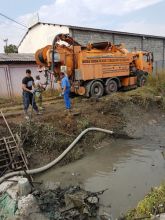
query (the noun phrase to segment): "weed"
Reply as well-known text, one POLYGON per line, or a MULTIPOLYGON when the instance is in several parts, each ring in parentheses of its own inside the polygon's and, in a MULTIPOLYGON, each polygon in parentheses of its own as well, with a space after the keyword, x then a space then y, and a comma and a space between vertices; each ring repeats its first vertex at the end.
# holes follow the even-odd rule
POLYGON ((127 220, 131 220, 136 218, 138 219, 142 218, 145 219, 144 220, 153 215, 158 214, 165 212, 164 202, 165 200, 165 184, 163 184, 159 187, 158 187, 151 189, 151 192, 147 195, 146 196, 143 200, 138 203, 137 208, 132 210, 128 212, 125 218, 127 220), (143 217, 147 216, 145 217, 147 218, 143 218, 143 217))

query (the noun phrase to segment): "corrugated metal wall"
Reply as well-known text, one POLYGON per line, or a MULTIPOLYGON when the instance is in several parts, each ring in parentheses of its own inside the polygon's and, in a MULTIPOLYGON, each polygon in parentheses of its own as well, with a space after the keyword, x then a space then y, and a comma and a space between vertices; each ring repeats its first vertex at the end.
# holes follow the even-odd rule
MULTIPOLYGON (((11 64, 12 65, 0 65, 0 97, 4 97, 21 96, 22 94, 22 90, 21 88, 22 84, 22 80, 23 78, 26 74, 26 69, 31 69, 34 80, 36 75, 39 75, 39 73, 37 70, 37 65, 33 64, 23 64, 25 65, 19 64, 15 65, 11 64)), ((41 78, 44 83, 44 78, 43 74, 41 74, 41 78)))
POLYGON ((11 84, 10 81, 8 74, 8 66, 3 66, 5 65, 1 66, 0 67, 0 97, 5 97, 3 96, 8 97, 10 97, 11 96, 10 91, 9 85, 11 84))

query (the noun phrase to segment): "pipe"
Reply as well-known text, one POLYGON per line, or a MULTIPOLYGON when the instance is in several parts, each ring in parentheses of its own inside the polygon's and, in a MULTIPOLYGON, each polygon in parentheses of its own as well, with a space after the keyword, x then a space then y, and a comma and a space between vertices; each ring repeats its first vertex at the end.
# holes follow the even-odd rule
MULTIPOLYGON (((66 155, 77 143, 87 132, 92 131, 99 131, 104 133, 113 134, 113 131, 99 128, 93 127, 89 128, 88 128, 81 132, 78 136, 68 147, 63 153, 54 160, 46 165, 42 167, 31 170, 26 170, 27 174, 35 174, 45 171, 50 168, 56 164, 66 156, 66 155)), ((0 184, 6 179, 7 179, 13 176, 24 175, 25 175, 24 171, 14 171, 16 172, 12 172, 7 174, 0 178, 0 184)))
POLYGON ((59 40, 63 41, 67 43, 71 46, 72 44, 73 48, 75 46, 81 46, 80 44, 71 37, 70 38, 69 34, 59 34, 55 36, 53 40, 52 47, 52 62, 51 69, 52 67, 52 72, 54 72, 55 63, 54 62, 54 53, 56 48, 56 44, 59 40))
POLYGON ((54 60, 54 53, 55 45, 57 41, 57 36, 55 36, 54 40, 53 38, 52 49, 52 63, 51 68, 53 73, 54 73, 54 69, 55 65, 54 60))

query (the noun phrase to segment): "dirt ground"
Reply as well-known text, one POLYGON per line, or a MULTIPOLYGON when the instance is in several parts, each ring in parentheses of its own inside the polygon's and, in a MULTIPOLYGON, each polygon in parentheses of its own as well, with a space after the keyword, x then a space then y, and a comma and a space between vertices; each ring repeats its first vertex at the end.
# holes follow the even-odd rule
MULTIPOLYGON (((127 92, 121 92, 100 98, 101 99, 90 99, 79 97, 72 98, 72 112, 69 116, 65 110, 63 100, 62 98, 52 97, 48 100, 44 102, 45 110, 42 115, 38 115, 32 114, 32 119, 28 122, 24 117, 20 101, 14 102, 8 101, 5 105, 5 100, 0 101, 0 110, 2 110, 13 132, 14 133, 18 133, 23 143, 23 147, 28 158, 29 164, 29 168, 36 168, 46 164, 58 157, 83 130, 90 127, 97 127, 115 131, 113 135, 109 135, 99 132, 91 132, 85 135, 72 151, 58 164, 59 167, 81 158, 88 154, 90 154, 95 150, 93 146, 100 143, 108 138, 138 138, 139 132, 143 132, 141 128, 147 121, 150 123, 155 123, 154 118, 158 117, 165 118, 164 101, 163 97, 148 93, 143 93, 142 89, 136 89, 138 90, 127 92), (146 115, 150 118, 145 119, 146 115)), ((0 117, 0 138, 9 136, 10 134, 6 126, 2 117, 0 117)))
MULTIPOLYGON (((149 111, 160 107, 161 103, 153 98, 140 97, 138 93, 117 93, 109 96, 105 96, 99 99, 90 99, 79 97, 72 98, 72 112, 70 116, 65 111, 63 100, 55 97, 44 103, 45 107, 45 110, 42 115, 38 116, 33 113, 31 122, 27 121, 24 118, 23 112, 20 105, 11 103, 7 103, 7 110, 4 111, 6 118, 11 127, 13 132, 19 134, 23 142, 24 149, 27 154, 30 166, 28 167, 33 168, 38 167, 51 161, 64 151, 73 140, 85 129, 89 127, 98 127, 106 129, 113 130, 115 138, 119 137, 128 138, 132 135, 135 125, 133 123, 133 127, 126 131, 127 122, 133 121, 135 116, 140 115, 139 112, 145 109, 149 111)), ((105 134, 92 132, 88 134, 79 142, 77 147, 73 149, 71 153, 60 162, 60 165, 65 164, 78 159, 93 151, 92 145, 100 142, 104 139, 110 137, 105 134)), ((1 116, 0 121, 0 138, 10 135, 1 116)), ((4 102, 0 103, 0 109, 4 110, 4 102)))

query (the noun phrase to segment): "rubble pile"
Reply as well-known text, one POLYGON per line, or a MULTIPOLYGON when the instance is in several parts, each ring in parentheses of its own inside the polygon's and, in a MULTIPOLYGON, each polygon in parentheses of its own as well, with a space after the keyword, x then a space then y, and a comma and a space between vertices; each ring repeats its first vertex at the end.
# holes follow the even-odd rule
POLYGON ((31 188, 31 191, 29 191, 29 187, 27 187, 27 179, 19 177, 17 178, 10 179, 9 182, 5 182, 0 185, 0 220, 7 220, 11 219, 24 220, 33 220, 37 219, 44 220, 76 220, 101 219, 98 217, 99 201, 99 195, 105 191, 93 193, 84 190, 78 186, 71 186, 64 188, 62 188, 59 186, 54 189, 48 189, 44 187, 36 188, 31 188))
POLYGON ((37 202, 39 205, 41 212, 50 219, 63 220, 61 219, 71 220, 75 219, 76 220, 83 219, 96 218, 98 209, 99 207, 99 202, 98 193, 94 193, 88 192, 82 189, 78 186, 72 186, 62 189, 59 187, 55 190, 35 191, 33 194, 37 200, 37 202))

